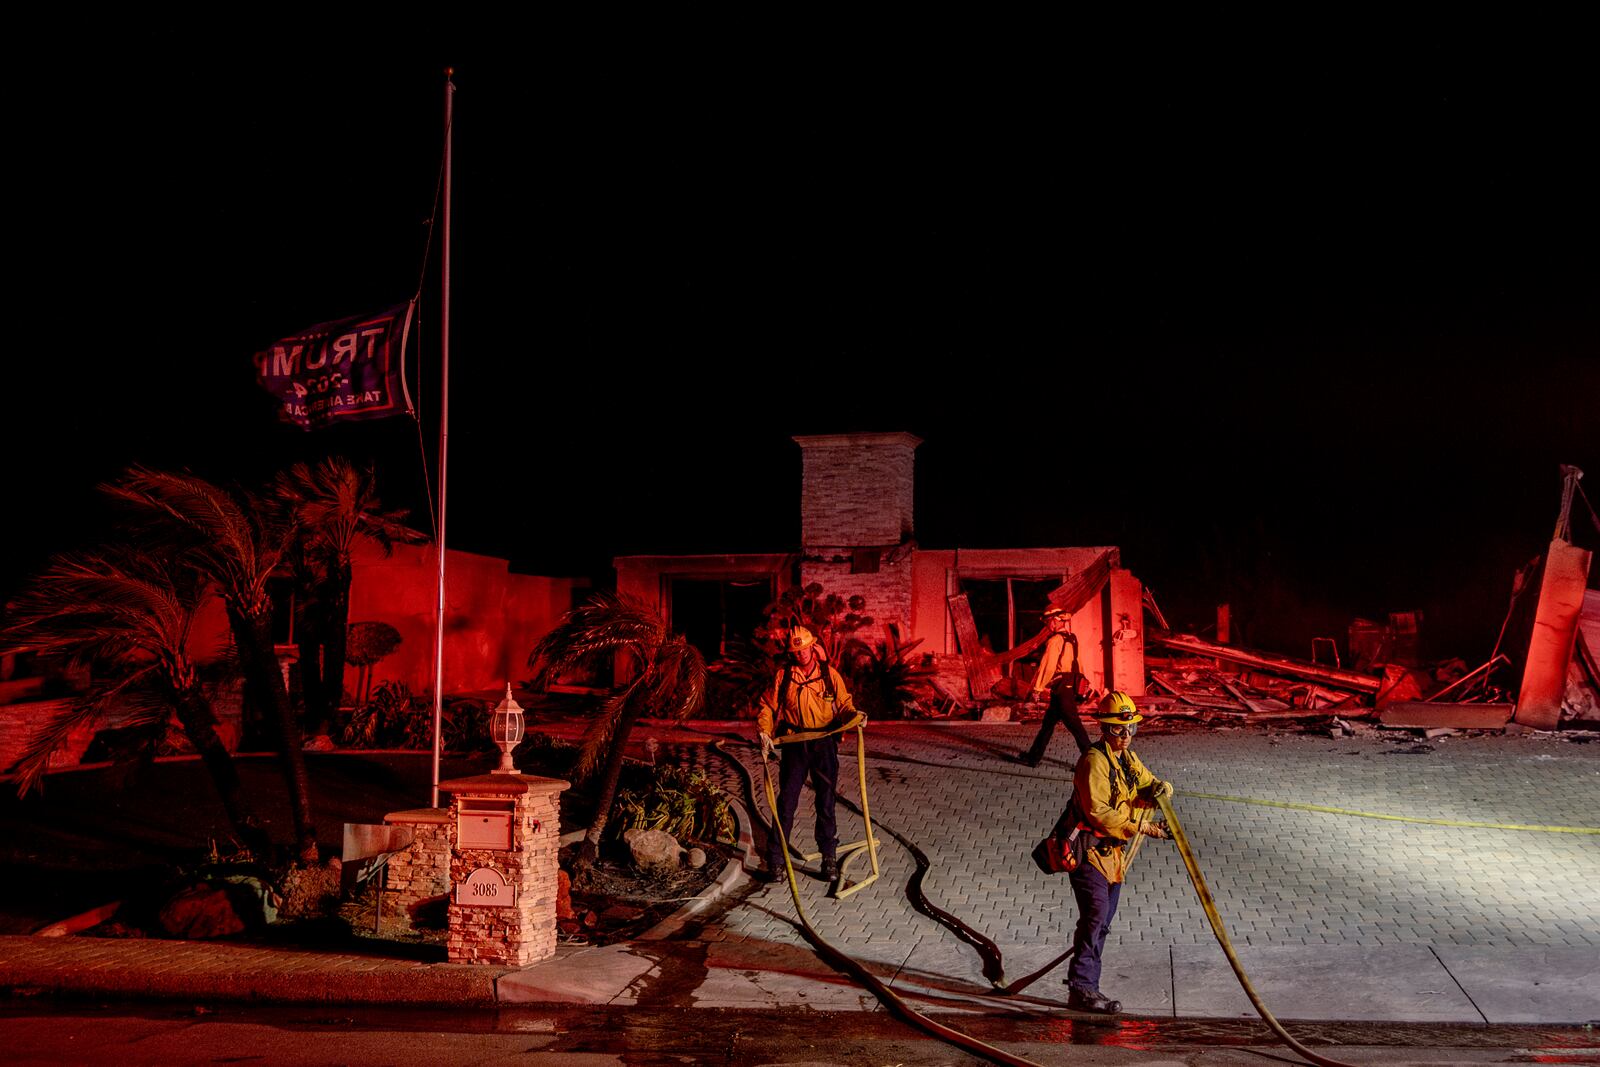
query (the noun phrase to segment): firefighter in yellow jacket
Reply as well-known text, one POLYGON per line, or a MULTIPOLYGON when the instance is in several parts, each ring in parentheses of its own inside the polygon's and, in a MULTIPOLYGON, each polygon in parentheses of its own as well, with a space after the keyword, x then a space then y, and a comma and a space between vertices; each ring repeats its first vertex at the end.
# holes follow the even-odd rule
MULTIPOLYGON (((839 876, 835 807, 837 790, 839 735, 776 746, 773 739, 786 733, 828 729, 855 715, 855 709, 840 672, 826 662, 811 630, 796 626, 785 640, 791 663, 780 669, 760 703, 756 727, 765 758, 780 750, 778 816, 786 839, 792 834, 794 818, 805 781, 809 778, 814 789, 816 813, 815 838, 822 857, 822 877, 831 883, 839 876)), ((783 847, 776 833, 768 833, 767 868, 756 876, 763 881, 773 881, 784 869, 783 847)))
POLYGON ((1149 818, 1159 796, 1171 796, 1172 785, 1155 777, 1132 750, 1131 741, 1141 717, 1132 699, 1122 692, 1112 692, 1105 697, 1095 718, 1101 725, 1101 738, 1078 760, 1074 778, 1075 801, 1088 834, 1084 859, 1070 877, 1079 912, 1074 941, 1074 955, 1069 972, 1069 1008, 1112 1015, 1121 1010, 1120 1002, 1106 997, 1099 989, 1105 936, 1116 910, 1127 867, 1127 844, 1140 834, 1166 839, 1165 827, 1149 818))
POLYGON ((1082 676, 1078 659, 1078 641, 1071 629, 1071 615, 1061 608, 1052 606, 1043 613, 1050 634, 1033 680, 1029 697, 1030 702, 1042 701, 1048 691, 1049 704, 1039 730, 1028 752, 1018 757, 1018 762, 1036 768, 1043 759, 1056 724, 1065 724, 1074 738, 1079 758, 1090 747, 1090 740, 1078 713, 1079 686, 1082 676))

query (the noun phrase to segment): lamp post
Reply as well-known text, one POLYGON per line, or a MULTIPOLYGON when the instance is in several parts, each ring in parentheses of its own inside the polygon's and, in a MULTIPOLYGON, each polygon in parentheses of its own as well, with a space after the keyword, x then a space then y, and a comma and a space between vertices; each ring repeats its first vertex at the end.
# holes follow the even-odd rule
POLYGON ((515 701, 508 682, 505 698, 493 711, 491 719, 491 738, 501 750, 501 763, 493 772, 499 774, 519 774, 513 763, 512 752, 524 737, 524 717, 522 707, 515 701))

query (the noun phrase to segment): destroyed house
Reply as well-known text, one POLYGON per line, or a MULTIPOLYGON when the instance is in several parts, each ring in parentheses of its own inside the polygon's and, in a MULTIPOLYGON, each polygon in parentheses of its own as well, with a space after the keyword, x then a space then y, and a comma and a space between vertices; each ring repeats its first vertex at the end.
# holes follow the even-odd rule
POLYGON ((1144 693, 1142 586, 1136 577, 1121 567, 1117 548, 1107 546, 997 549, 925 548, 914 538, 914 453, 921 440, 905 432, 795 436, 802 453, 801 520, 798 552, 719 555, 626 556, 615 559, 618 592, 652 605, 711 660, 765 622, 765 608, 788 588, 818 583, 830 594, 862 597, 872 624, 853 635, 871 643, 921 641, 914 652, 932 656, 942 694, 962 700, 989 698, 994 684, 1009 672, 1021 675, 1041 644, 1043 611, 1054 603, 1070 611, 1086 681, 1096 689, 1144 693))

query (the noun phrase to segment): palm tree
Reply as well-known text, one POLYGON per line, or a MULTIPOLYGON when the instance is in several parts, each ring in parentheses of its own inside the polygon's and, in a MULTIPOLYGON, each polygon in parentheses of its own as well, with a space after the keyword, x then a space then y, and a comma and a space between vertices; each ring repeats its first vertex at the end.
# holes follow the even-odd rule
POLYGON ((598 856, 599 843, 613 804, 629 733, 639 719, 648 715, 682 720, 697 711, 704 703, 706 669, 700 652, 679 635, 673 634, 659 614, 632 598, 601 593, 565 615, 556 628, 539 641, 528 659, 535 671, 534 686, 542 689, 565 672, 588 667, 610 671, 621 656, 631 678, 603 700, 585 737, 573 775, 578 782, 598 775, 598 795, 595 811, 573 869, 574 879, 581 879, 598 856))
POLYGON ((272 489, 276 499, 294 517, 296 570, 301 600, 308 606, 296 622, 308 625, 301 640, 300 663, 309 721, 325 727, 332 722, 342 699, 353 556, 357 542, 364 539, 375 543, 387 557, 395 543, 420 544, 428 539, 403 523, 405 511, 384 511, 377 494, 374 470, 358 468, 346 457, 334 456, 315 464, 300 463, 279 475, 272 489))
POLYGON ((303 750, 303 735, 290 703, 272 639, 268 582, 280 565, 293 530, 259 502, 240 498, 198 476, 134 467, 118 482, 102 487, 109 496, 131 508, 159 541, 155 549, 171 548, 186 565, 212 584, 223 602, 248 686, 268 705, 269 718, 278 727, 283 767, 295 826, 297 859, 303 866, 318 863, 317 841, 303 750))
POLYGON ((231 755, 216 733, 216 719, 188 647, 196 610, 202 598, 202 580, 165 558, 114 549, 56 557, 9 608, 6 626, 0 633, 0 652, 30 651, 88 666, 105 678, 53 719, 36 735, 20 765, 19 794, 36 787, 52 756, 73 729, 106 713, 113 706, 131 713, 131 725, 149 726, 153 740, 174 714, 209 773, 240 842, 260 854, 266 838, 247 805, 231 755))

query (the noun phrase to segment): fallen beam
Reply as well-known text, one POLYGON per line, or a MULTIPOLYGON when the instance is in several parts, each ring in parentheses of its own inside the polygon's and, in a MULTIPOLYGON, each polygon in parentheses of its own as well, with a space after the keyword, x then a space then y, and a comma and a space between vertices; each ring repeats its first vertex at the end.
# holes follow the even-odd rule
POLYGON ((1376 694, 1381 684, 1381 678, 1295 659, 1233 646, 1220 645, 1189 635, 1151 635, 1147 638, 1152 643, 1197 655, 1243 664, 1272 672, 1322 683, 1336 688, 1376 694))
POLYGON ((1116 551, 1108 550, 1099 554, 1092 563, 1077 574, 1070 577, 1060 586, 1048 594, 1049 601, 1053 607, 1062 609, 1069 613, 1075 613, 1087 604, 1109 581, 1112 568, 1120 561, 1116 551))
POLYGON ((1378 722, 1385 726, 1429 729, 1444 728, 1503 730, 1511 716, 1513 706, 1508 703, 1494 703, 1460 704, 1405 701, 1391 704, 1379 713, 1378 722))

